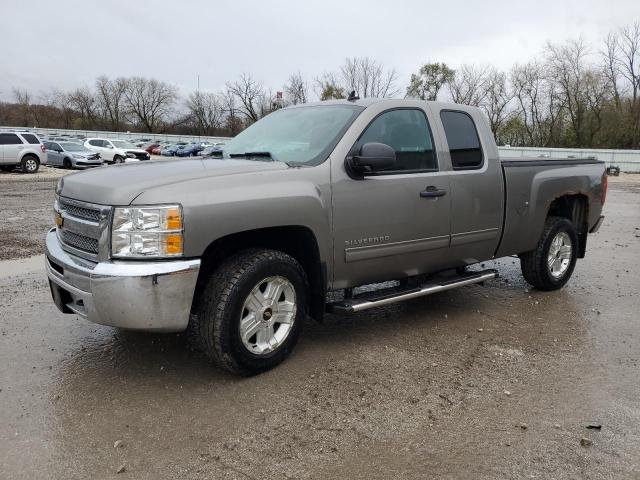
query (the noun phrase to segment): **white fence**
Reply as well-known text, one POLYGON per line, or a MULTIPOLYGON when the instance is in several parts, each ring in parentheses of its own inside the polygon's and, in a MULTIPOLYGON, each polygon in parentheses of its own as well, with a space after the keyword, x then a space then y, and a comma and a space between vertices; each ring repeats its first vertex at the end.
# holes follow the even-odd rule
POLYGON ((499 153, 501 157, 526 157, 561 158, 572 157, 579 158, 594 157, 605 162, 607 166, 614 165, 620 167, 621 171, 626 172, 640 173, 640 150, 597 149, 576 149, 554 148, 530 147, 498 147, 499 153))
POLYGON ((0 131, 7 130, 30 131, 42 137, 53 137, 82 135, 86 137, 113 138, 126 140, 141 139, 149 139, 149 141, 163 140, 175 142, 197 142, 201 141, 216 142, 223 142, 230 139, 229 137, 213 137, 193 135, 154 134, 147 133, 115 132, 104 131, 82 130, 49 129, 45 128, 6 127, 5 127, 0 125, 0 131))

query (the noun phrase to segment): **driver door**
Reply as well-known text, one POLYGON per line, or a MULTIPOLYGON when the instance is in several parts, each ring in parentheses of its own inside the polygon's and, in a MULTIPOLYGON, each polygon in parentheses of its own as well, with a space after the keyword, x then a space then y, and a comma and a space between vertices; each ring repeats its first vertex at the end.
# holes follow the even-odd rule
POLYGON ((395 165, 382 171, 368 172, 361 180, 347 176, 333 184, 334 263, 334 289, 415 275, 440 268, 445 265, 450 241, 450 193, 448 172, 440 171, 433 137, 425 110, 416 107, 385 110, 372 119, 351 149, 351 153, 356 152, 367 142, 383 143, 392 147, 397 155, 395 165))

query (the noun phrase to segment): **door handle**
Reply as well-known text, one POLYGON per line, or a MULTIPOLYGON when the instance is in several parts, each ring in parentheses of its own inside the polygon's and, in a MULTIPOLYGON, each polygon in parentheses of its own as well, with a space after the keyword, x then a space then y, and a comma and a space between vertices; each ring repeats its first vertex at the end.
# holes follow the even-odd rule
POLYGON ((444 196, 447 193, 446 190, 442 190, 438 189, 434 186, 428 186, 425 190, 420 192, 420 197, 425 198, 435 198, 444 196))

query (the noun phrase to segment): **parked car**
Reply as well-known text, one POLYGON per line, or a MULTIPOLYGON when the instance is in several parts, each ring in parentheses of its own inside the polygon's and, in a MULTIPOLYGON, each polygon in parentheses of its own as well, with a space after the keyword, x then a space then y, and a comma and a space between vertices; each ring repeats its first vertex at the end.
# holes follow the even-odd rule
POLYGON ((152 149, 150 153, 154 155, 161 155, 161 152, 165 147, 161 145, 159 145, 153 148, 152 149))
POLYGON ((0 170, 11 170, 19 166, 22 172, 27 173, 34 173, 38 171, 41 164, 46 161, 46 151, 45 147, 37 136, 33 133, 18 131, 4 131, 0 133, 0 170))
POLYGON ((193 144, 188 144, 183 146, 177 150, 176 149, 175 155, 180 157, 195 156, 199 155, 204 148, 201 144, 195 143, 191 143, 193 144))
POLYGON ((76 168, 81 169, 100 166, 103 164, 100 154, 87 148, 82 144, 69 141, 65 142, 45 142, 44 144, 47 151, 47 158, 46 163, 50 166, 59 166, 68 169, 76 168))
POLYGON ((154 149, 161 146, 160 145, 159 143, 152 143, 148 145, 143 149, 147 152, 147 153, 152 154, 154 149))
POLYGON ((202 150, 200 154, 204 157, 221 156, 222 152, 222 147, 225 143, 220 143, 207 147, 202 150))
POLYGON ((98 152, 106 163, 122 163, 133 160, 150 160, 150 155, 146 151, 137 148, 125 140, 121 140, 98 138, 88 138, 83 145, 93 151, 98 152))
POLYGON ((620 174, 620 167, 616 165, 612 165, 608 167, 607 168, 607 174, 610 176, 619 176, 620 174))
POLYGON ((168 145, 161 150, 161 155, 164 156, 175 156, 176 152, 181 146, 179 145, 168 145))
POLYGON ((307 317, 320 320, 326 310, 348 314, 494 279, 498 273, 491 269, 467 271, 466 267, 494 258, 518 255, 524 279, 539 290, 560 290, 570 279, 578 258, 585 257, 588 234, 599 230, 608 186, 604 163, 595 159, 500 158, 487 118, 480 108, 440 102, 364 99, 300 105, 278 110, 253 124, 225 145, 222 161, 187 160, 89 171, 62 178, 57 185, 54 209, 60 222, 46 236, 46 269, 54 302, 61 311, 114 327, 154 331, 190 331, 210 357, 228 371, 244 375, 255 374, 280 364, 292 351, 307 317), (354 287, 396 280, 395 287, 356 293, 354 287))

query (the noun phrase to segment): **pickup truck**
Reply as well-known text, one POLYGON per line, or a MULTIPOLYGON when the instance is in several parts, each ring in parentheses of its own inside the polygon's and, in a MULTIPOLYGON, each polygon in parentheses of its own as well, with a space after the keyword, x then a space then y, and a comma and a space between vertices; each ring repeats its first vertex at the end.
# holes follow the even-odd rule
POLYGON ((489 259, 518 254, 524 279, 540 290, 559 290, 571 277, 577 258, 585 257, 587 236, 600 228, 607 187, 604 163, 593 159, 500 159, 487 121, 479 109, 455 104, 406 100, 355 99, 299 105, 279 110, 260 120, 225 144, 219 158, 155 161, 66 175, 57 185, 54 209, 56 226, 46 236, 46 268, 54 301, 62 312, 74 313, 96 323, 129 329, 170 332, 187 331, 219 366, 239 375, 251 375, 274 367, 290 354, 308 317, 321 321, 324 313, 359 311, 493 279, 498 272, 467 267, 489 259), (358 288, 382 283, 384 288, 358 288))

